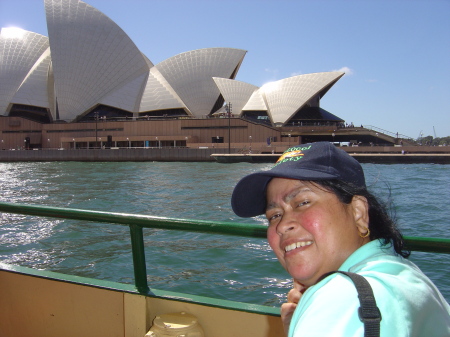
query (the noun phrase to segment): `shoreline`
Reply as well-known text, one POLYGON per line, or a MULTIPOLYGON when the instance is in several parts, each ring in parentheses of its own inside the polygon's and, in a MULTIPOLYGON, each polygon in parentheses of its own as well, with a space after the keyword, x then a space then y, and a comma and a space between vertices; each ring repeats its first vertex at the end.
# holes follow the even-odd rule
MULTIPOLYGON (((232 148, 230 152, 225 148, 192 148, 181 147, 177 148, 128 148, 64 150, 58 149, 22 150, 0 150, 0 162, 40 162, 63 161, 100 162, 149 161, 190 162, 204 162, 237 163, 241 162, 256 163, 275 163, 285 149, 277 149, 276 153, 239 153, 240 149, 232 148)), ((450 164, 450 147, 407 147, 403 148, 395 147, 341 147, 361 163, 395 164, 400 163, 423 163, 450 164)))

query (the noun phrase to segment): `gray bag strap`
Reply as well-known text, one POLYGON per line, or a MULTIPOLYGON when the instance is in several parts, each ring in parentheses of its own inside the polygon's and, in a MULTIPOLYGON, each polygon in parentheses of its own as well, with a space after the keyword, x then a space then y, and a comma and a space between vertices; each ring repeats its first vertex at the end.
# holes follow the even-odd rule
POLYGON ((358 274, 350 272, 334 271, 329 273, 325 274, 323 278, 334 273, 339 273, 343 274, 347 276, 351 279, 355 286, 357 291, 360 304, 360 308, 358 310, 358 314, 360 319, 364 325, 364 337, 380 337, 380 322, 382 318, 379 308, 377 306, 373 291, 368 281, 362 276, 358 274))

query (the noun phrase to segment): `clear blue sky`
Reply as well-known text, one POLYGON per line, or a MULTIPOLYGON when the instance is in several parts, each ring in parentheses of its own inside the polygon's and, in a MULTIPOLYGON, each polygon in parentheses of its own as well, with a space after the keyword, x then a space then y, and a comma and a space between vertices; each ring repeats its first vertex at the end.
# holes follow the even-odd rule
MULTIPOLYGON (((450 0, 311 0, 307 1, 267 0, 85 0, 112 19, 127 33, 141 51, 155 64, 183 52, 201 48, 224 47, 244 49, 248 51, 236 79, 259 86, 267 82, 302 74, 346 69, 346 75, 322 98, 321 107, 355 125, 370 125, 416 138, 421 134, 442 137, 450 135, 450 0)), ((0 27, 15 26, 48 36, 47 31, 43 0, 0 0, 0 27)))

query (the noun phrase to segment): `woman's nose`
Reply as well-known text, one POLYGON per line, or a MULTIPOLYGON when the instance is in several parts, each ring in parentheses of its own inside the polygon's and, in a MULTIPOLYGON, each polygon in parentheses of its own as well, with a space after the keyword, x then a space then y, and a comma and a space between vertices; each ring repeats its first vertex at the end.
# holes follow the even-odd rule
POLYGON ((294 229, 299 225, 292 211, 285 211, 280 221, 277 226, 277 231, 279 234, 283 234, 294 229))

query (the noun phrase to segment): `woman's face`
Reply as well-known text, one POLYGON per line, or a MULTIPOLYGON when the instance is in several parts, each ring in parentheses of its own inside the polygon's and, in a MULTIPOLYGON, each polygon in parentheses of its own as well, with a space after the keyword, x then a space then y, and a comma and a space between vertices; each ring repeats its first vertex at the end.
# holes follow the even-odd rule
POLYGON ((328 272, 337 270, 348 257, 357 249, 370 240, 360 238, 359 232, 365 233, 369 224, 361 222, 367 220, 367 209, 365 199, 354 197, 352 202, 348 205, 340 202, 336 195, 313 183, 290 179, 280 178, 273 178, 267 187, 267 199, 266 216, 269 221, 268 234, 268 241, 280 262, 293 278, 307 287, 315 284, 322 275, 328 272))

